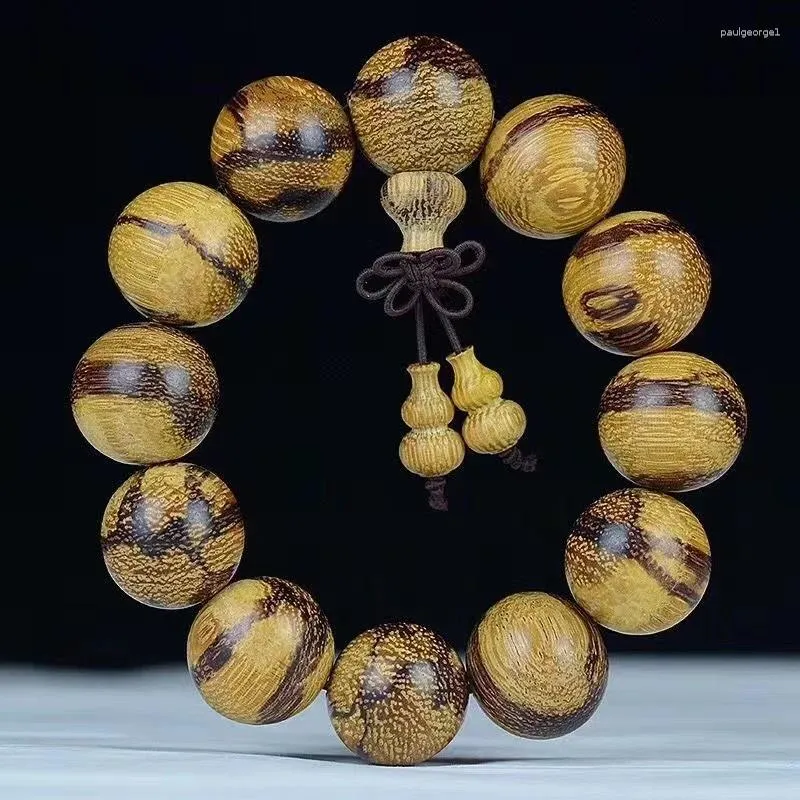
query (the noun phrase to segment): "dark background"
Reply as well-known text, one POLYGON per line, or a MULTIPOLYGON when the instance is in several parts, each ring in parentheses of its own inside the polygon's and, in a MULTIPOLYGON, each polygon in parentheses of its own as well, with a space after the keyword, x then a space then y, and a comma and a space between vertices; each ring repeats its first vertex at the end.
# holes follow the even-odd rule
MULTIPOLYGON (((38 423, 23 429, 26 458, 17 522, 29 547, 25 571, 6 564, 14 594, 14 635, 0 639, 0 659, 101 667, 180 660, 193 611, 162 612, 139 605, 118 591, 106 574, 99 549, 99 523, 106 501, 131 470, 93 451, 73 425, 67 399, 71 370, 86 347, 106 330, 139 317, 118 293, 106 266, 106 238, 126 202, 153 184, 182 179, 214 185, 208 154, 210 130, 221 106, 243 84, 275 73, 306 76, 342 99, 361 65, 380 46, 405 34, 439 34, 464 46, 482 65, 492 85, 498 118, 528 97, 559 91, 583 96, 603 108, 621 130, 628 153, 628 178, 615 210, 654 210, 674 216, 699 238, 713 268, 712 300, 698 329, 679 346, 713 358, 733 374, 749 402, 750 433, 739 461, 721 481, 680 497, 701 518, 711 539, 714 565, 710 587, 699 609, 678 627, 655 637, 605 636, 612 650, 681 651, 785 651, 798 649, 796 569, 790 554, 797 533, 796 399, 796 185, 789 176, 798 148, 791 107, 797 30, 764 5, 727 9, 703 20, 679 5, 605 6, 601 15, 568 3, 548 14, 488 3, 477 17, 383 6, 368 17, 345 5, 324 16, 310 6, 276 9, 269 4, 178 7, 164 2, 160 6, 43 7, 31 28, 30 49, 41 82, 13 121, 42 135, 41 176, 29 181, 33 211, 20 221, 35 291, 55 302, 47 348, 21 337, 48 389, 22 398, 38 423), (720 39, 720 27, 780 27, 780 39, 720 39)), ((383 176, 359 155, 345 190, 327 211, 305 222, 281 225, 254 221, 262 251, 262 270, 247 300, 230 318, 194 334, 213 356, 223 386, 220 414, 208 438, 188 458, 223 476, 243 506, 248 539, 239 577, 269 574, 290 578, 312 590, 331 620, 339 644, 382 620, 408 619, 432 626, 462 648, 474 622, 493 601, 520 589, 567 592, 562 566, 564 540, 574 519, 591 500, 626 483, 605 460, 597 441, 595 414, 601 390, 626 360, 594 348, 575 331, 561 305, 560 276, 574 238, 548 242, 521 237, 500 224, 481 197, 475 164, 462 174, 470 198, 447 241, 477 238, 488 247, 488 266, 468 280, 478 299, 476 311, 459 329, 484 363, 502 372, 508 396, 526 407, 529 423, 524 445, 538 452, 542 466, 533 476, 513 473, 492 457, 470 455, 449 482, 450 513, 427 511, 421 482, 404 471, 395 454, 404 429, 398 410, 409 389, 405 366, 415 358, 412 319, 390 320, 354 294, 354 277, 377 256, 399 246, 399 233, 377 203, 383 176)), ((433 337, 432 352, 445 356, 447 342, 433 337)))

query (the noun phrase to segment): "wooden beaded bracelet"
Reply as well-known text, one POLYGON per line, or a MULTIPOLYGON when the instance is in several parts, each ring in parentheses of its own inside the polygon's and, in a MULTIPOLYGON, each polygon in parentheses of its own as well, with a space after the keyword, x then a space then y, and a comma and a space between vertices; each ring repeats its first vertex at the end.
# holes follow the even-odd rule
POLYGON ((388 44, 365 63, 347 100, 354 128, 365 155, 388 176, 380 200, 403 234, 401 250, 380 257, 356 282, 361 296, 382 300, 390 317, 415 312, 419 361, 407 367, 413 386, 401 414, 410 429, 399 446, 403 466, 426 479, 433 508, 445 509, 443 478, 462 463, 466 450, 496 454, 522 470, 534 465, 516 449, 526 425, 522 407, 502 397, 503 380, 460 343, 452 322, 472 310, 472 294, 458 279, 480 267, 486 253, 475 241, 446 249, 443 232, 465 204, 465 188, 455 176, 481 154, 481 185, 492 210, 509 228, 534 238, 559 238, 586 231, 572 250, 563 278, 563 300, 573 324, 590 341, 608 352, 638 357, 617 374, 602 394, 598 423, 602 447, 613 466, 637 487, 618 490, 592 503, 578 519, 566 542, 565 573, 575 603, 538 591, 504 597, 486 612, 469 637, 465 663, 440 635, 410 622, 385 624, 359 635, 335 658, 332 632, 323 611, 305 590, 280 577, 232 581, 244 548, 244 527, 237 499, 221 479, 199 466, 180 462, 207 434, 215 418, 220 387, 212 361, 198 342, 174 327, 211 325, 236 309, 254 281, 259 263, 256 235, 241 210, 270 221, 300 220, 325 209, 346 183, 354 156, 354 138, 347 113, 331 95, 311 82, 293 77, 266 78, 246 86, 223 108, 212 131, 211 158, 222 193, 193 183, 169 183, 144 191, 125 208, 112 229, 109 247, 110 272, 126 299, 149 321, 115 328, 90 346, 75 369, 70 400, 78 428, 95 448, 116 461, 147 466, 127 479, 111 497, 102 519, 102 549, 110 575, 131 598, 158 608, 183 608, 205 602, 190 628, 186 655, 194 682, 209 706, 232 720, 254 724, 276 723, 306 708, 324 688, 333 727, 347 748, 375 764, 406 765, 430 759, 451 741, 462 724, 470 691, 493 722, 519 737, 550 738, 574 731, 594 713, 605 691, 609 661, 597 624, 627 634, 653 634, 679 623, 699 603, 710 577, 710 547, 702 525, 686 506, 666 493, 696 489, 721 477, 740 452, 747 424, 743 398, 732 378, 711 360, 690 353, 670 351, 700 320, 709 296, 710 268, 692 235, 663 214, 630 211, 603 219, 617 200, 625 175, 625 151, 618 130, 598 108, 575 96, 551 95, 522 102, 494 126, 492 94, 479 64, 459 47, 437 37, 415 36, 388 44), (439 387, 439 364, 428 359, 424 314, 434 313, 453 344, 451 396, 439 387), (456 406, 466 414, 460 433, 450 427, 456 406))

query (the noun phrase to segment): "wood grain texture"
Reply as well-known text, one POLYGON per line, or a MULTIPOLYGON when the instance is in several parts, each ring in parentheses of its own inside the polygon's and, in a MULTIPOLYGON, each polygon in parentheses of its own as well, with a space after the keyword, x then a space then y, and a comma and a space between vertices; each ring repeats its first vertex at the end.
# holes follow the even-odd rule
POLYGON ((116 461, 133 464, 147 464, 179 459, 195 448, 209 431, 216 415, 219 397, 219 383, 213 363, 204 349, 188 335, 156 323, 140 323, 121 326, 110 331, 93 343, 80 360, 74 372, 70 396, 73 415, 82 434, 100 452, 116 461))
POLYGON ((449 397, 440 387, 438 379, 440 364, 433 362, 423 364, 412 364, 407 368, 412 384, 411 392, 401 408, 402 419, 411 429, 402 439, 399 449, 400 459, 406 469, 413 473, 427 478, 443 476, 453 471, 462 463, 465 453, 464 443, 460 435, 448 426, 454 415, 454 409, 449 397))
POLYGON ((207 600, 231 580, 238 566, 244 547, 244 524, 236 498, 224 482, 210 471, 187 462, 148 467, 133 474, 113 494, 104 512, 101 528, 102 551, 106 566, 115 583, 131 597, 146 605, 166 609, 185 608, 207 600))
POLYGON ((635 211, 619 214, 605 219, 585 233, 577 243, 568 260, 562 282, 563 300, 571 321, 583 336, 603 350, 623 355, 641 355, 670 348, 690 333, 700 320, 709 298, 711 281, 708 263, 694 238, 678 223, 659 213, 635 211))
POLYGON ((621 370, 606 388, 601 399, 598 421, 600 439, 603 449, 613 466, 632 482, 648 488, 673 492, 692 490, 712 483, 730 468, 740 452, 747 427, 747 414, 743 397, 732 377, 711 360, 691 353, 670 351, 645 356, 632 362, 621 370))
POLYGON ((639 488, 617 490, 592 503, 578 519, 567 540, 565 558, 566 577, 573 597, 598 623, 616 632, 628 634, 649 634, 661 632, 681 622, 699 603, 709 582, 711 564, 709 543, 701 523, 685 505, 670 496, 639 488))
POLYGON ((335 663, 327 690, 328 710, 334 730, 349 749, 370 762, 386 765, 413 765, 430 759, 444 748, 455 736, 462 723, 468 702, 468 688, 464 668, 458 655, 440 635, 417 624, 391 623, 379 626, 359 635, 341 653, 335 663))
POLYGON ((447 228, 462 211, 466 200, 466 191, 461 181, 456 177, 444 172, 417 171, 396 173, 388 178, 381 188, 381 204, 385 211, 397 224, 403 236, 402 252, 423 252, 431 249, 444 247, 443 237, 447 228))
POLYGON ((238 722, 258 725, 280 722, 305 709, 325 686, 334 660, 334 641, 328 621, 316 602, 305 590, 287 580, 267 577, 237 581, 225 588, 200 610, 190 629, 187 646, 188 665, 195 684, 206 702, 221 715, 238 722))
POLYGON ((159 185, 145 191, 126 206, 112 230, 108 251, 109 266, 113 277, 125 298, 143 315, 164 323, 185 326, 208 325, 225 317, 239 305, 252 285, 258 269, 258 243, 252 227, 244 215, 224 196, 210 188, 195 183, 178 182, 159 185))
POLYGON ((516 444, 524 433, 526 426, 525 412, 516 402, 502 398, 503 384, 501 376, 478 361, 471 346, 462 351, 447 357, 455 375, 451 394, 454 404, 467 415, 462 427, 462 436, 468 447, 476 452, 484 454, 500 454, 516 444))
POLYGON ((522 592, 505 597, 489 609, 471 634, 466 655, 467 669, 473 691, 482 709, 498 725, 510 733, 527 738, 549 739, 570 733, 585 723, 597 709, 607 686, 608 664, 606 649, 599 631, 581 609, 560 597, 539 592, 522 592))
POLYGON ((351 170, 355 146, 349 120, 343 108, 331 94, 312 82, 297 77, 277 76, 256 81, 239 90, 220 112, 212 132, 211 158, 219 183, 231 199, 247 212, 262 219, 277 222, 297 221, 310 217, 326 208, 343 188, 351 170))
POLYGON ((518 233, 537 238, 550 239, 566 237, 580 232, 602 219, 616 202, 624 182, 626 167, 625 149, 620 134, 605 114, 586 100, 568 95, 556 94, 529 99, 508 112, 496 125, 487 142, 480 164, 482 186, 490 206, 501 221, 518 233))
POLYGON ((467 167, 480 153, 493 122, 493 102, 489 85, 478 63, 459 46, 435 36, 411 36, 394 41, 377 51, 362 68, 348 97, 349 108, 357 136, 365 153, 375 166, 387 174, 419 170, 439 171, 455 174, 467 167))

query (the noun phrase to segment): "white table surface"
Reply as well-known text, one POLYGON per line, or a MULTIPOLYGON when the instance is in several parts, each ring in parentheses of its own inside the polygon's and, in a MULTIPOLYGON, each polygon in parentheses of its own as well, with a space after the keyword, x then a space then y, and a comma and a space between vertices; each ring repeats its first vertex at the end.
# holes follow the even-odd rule
POLYGON ((125 800, 129 798, 213 800, 335 799, 491 798, 680 800, 704 799, 800 800, 800 659, 710 659, 640 658, 613 656, 609 690, 598 712, 581 730, 560 739, 542 742, 514 738, 490 724, 472 700, 466 722, 456 740, 432 762, 411 769, 366 766, 342 747, 329 725, 322 696, 303 714, 277 726, 251 727, 225 721, 204 705, 183 669, 165 668, 128 673, 83 673, 20 669, 0 669, 0 799, 13 800, 36 798, 125 800))

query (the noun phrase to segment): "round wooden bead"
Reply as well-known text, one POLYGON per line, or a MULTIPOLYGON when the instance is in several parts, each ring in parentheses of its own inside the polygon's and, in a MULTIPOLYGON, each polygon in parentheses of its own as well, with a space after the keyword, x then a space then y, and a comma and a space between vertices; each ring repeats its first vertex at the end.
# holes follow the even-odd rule
POLYGON ((327 691, 329 713, 336 733, 349 749, 366 760, 383 765, 412 765, 432 758, 452 740, 462 724, 468 700, 468 688, 464 668, 458 655, 440 635, 417 624, 393 623, 379 626, 359 635, 340 654, 332 671, 327 691))
POLYGON ((126 480, 111 497, 102 519, 101 538, 104 560, 110 574, 119 587, 131 597, 147 605, 167 609, 185 608, 207 600, 231 581, 241 558, 244 545, 244 527, 239 506, 232 492, 222 480, 207 470, 189 463, 173 463, 140 470, 126 480))
POLYGON ((282 222, 306 219, 325 209, 340 192, 349 176, 354 154, 354 141, 347 113, 332 95, 314 83, 297 77, 280 76, 259 80, 240 89, 221 111, 214 125, 211 142, 211 160, 220 184, 233 201, 247 212, 265 220, 282 222))
POLYGON ((459 46, 435 36, 413 36, 396 40, 377 51, 362 68, 348 97, 350 111, 358 138, 365 153, 375 166, 387 174, 409 171, 438 171, 455 174, 467 167, 480 153, 493 122, 493 104, 491 91, 480 65, 459 46))
POLYGON ((80 431, 95 448, 110 458, 123 463, 146 464, 181 458, 197 446, 209 431, 215 417, 219 396, 219 383, 212 361, 204 349, 191 337, 174 329, 154 323, 139 323, 121 326, 110 331, 93 343, 80 360, 74 372, 70 395, 73 414, 80 431))
POLYGON ((480 164, 481 182, 489 204, 499 219, 516 232, 536 238, 553 239, 573 235, 589 227, 604 217, 618 199, 625 178, 626 164, 624 145, 617 129, 599 109, 585 100, 567 95, 548 95, 527 100, 510 111, 496 125, 487 142, 480 164))
POLYGON ((522 592, 505 597, 488 610, 471 634, 466 655, 467 669, 473 691, 482 709, 499 726, 517 736, 541 739, 554 738, 574 731, 589 719, 600 703, 607 685, 608 663, 606 649, 598 629, 577 606, 559 597, 540 592, 522 592))
POLYGON ((108 255, 112 276, 126 299, 143 315, 165 323, 186 326, 208 325, 225 317, 239 305, 252 285, 258 268, 258 247, 255 232, 245 216, 226 197, 210 188, 194 183, 177 182, 163 184, 147 190, 127 205, 117 220, 110 237, 108 255))
POLYGON ((234 721, 251 724, 268 724, 282 721, 306 708, 325 686, 334 658, 334 641, 328 621, 316 602, 304 589, 286 580, 275 578, 239 580, 225 588, 200 610, 190 629, 187 648, 188 665, 195 683, 205 701, 217 712, 234 721))
POLYGON ((670 496, 638 488, 614 491, 591 504, 578 519, 567 541, 565 561, 566 576, 573 597, 598 623, 614 631, 629 634, 650 634, 666 630, 684 619, 697 605, 705 592, 710 576, 710 552, 709 543, 702 525, 686 506, 670 496))
POLYGON ((711 360, 691 353, 670 351, 646 356, 632 362, 622 369, 606 388, 601 398, 598 425, 602 447, 613 466, 630 481, 645 487, 673 492, 692 490, 712 483, 728 470, 740 452, 747 425, 747 417, 744 399, 731 376, 711 360))
POLYGON ((577 243, 568 259, 562 285, 564 304, 574 325, 590 342, 607 351, 625 355, 640 355, 670 348, 690 333, 699 321, 705 309, 710 294, 710 272, 706 260, 695 239, 679 224, 662 214, 650 212, 626 212, 605 219, 585 233, 577 243))

